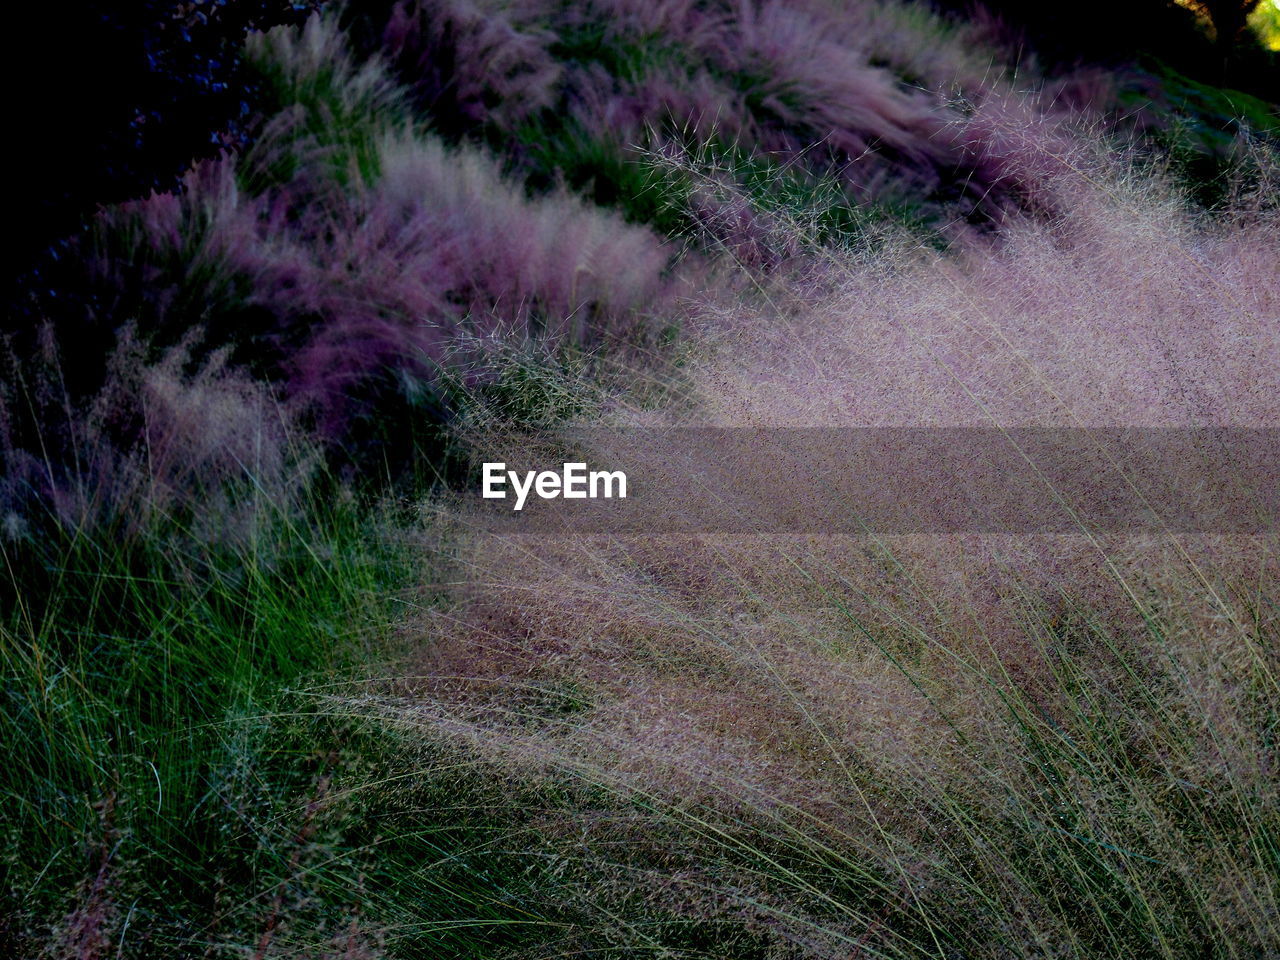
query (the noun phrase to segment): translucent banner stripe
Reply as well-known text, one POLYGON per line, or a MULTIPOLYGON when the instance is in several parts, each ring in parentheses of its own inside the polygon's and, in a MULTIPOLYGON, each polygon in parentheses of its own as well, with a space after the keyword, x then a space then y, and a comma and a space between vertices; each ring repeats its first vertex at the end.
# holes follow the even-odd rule
POLYGON ((1280 507, 1280 430, 1243 428, 1132 428, 1070 429, 1024 428, 695 428, 580 431, 566 434, 489 436, 477 449, 475 475, 465 497, 472 520, 485 527, 512 533, 908 533, 939 532, 1043 533, 1089 530, 1117 531, 1263 533, 1275 530, 1280 507))

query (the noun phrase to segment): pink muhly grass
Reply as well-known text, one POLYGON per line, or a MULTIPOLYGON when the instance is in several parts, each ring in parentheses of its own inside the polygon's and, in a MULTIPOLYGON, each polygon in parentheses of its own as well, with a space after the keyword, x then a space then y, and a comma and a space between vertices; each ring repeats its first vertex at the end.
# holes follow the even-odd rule
POLYGON ((257 41, 258 55, 278 65, 288 90, 325 89, 297 96, 342 105, 318 116, 296 116, 286 110, 247 159, 227 157, 195 167, 178 195, 157 195, 103 213, 91 262, 108 311, 140 301, 147 324, 169 331, 202 322, 214 338, 273 350, 270 364, 283 373, 287 396, 315 410, 323 432, 336 437, 362 409, 361 385, 389 375, 430 384, 462 343, 476 344, 497 333, 513 341, 593 347, 607 340, 622 343, 644 339, 647 316, 660 311, 667 298, 669 254, 655 235, 557 190, 533 199, 504 178, 496 162, 472 149, 448 149, 435 138, 400 127, 398 112, 377 113, 393 94, 376 62, 357 69, 346 60, 342 42, 331 22, 313 18, 302 32, 278 30, 257 41), (353 164, 332 162, 353 143, 353 164), (280 184, 268 172, 282 169, 290 175, 280 184))
POLYGON ((7 358, 6 390, 0 398, 0 421, 5 427, 1 500, 12 521, 33 535, 40 524, 52 520, 67 530, 109 528, 125 539, 147 535, 158 518, 188 517, 191 535, 210 543, 251 541, 258 521, 254 498, 242 495, 249 489, 278 504, 292 501, 317 465, 268 387, 227 366, 227 351, 215 351, 194 362, 191 340, 152 358, 134 329, 125 327, 109 357, 102 387, 94 394, 79 400, 66 393, 60 358, 51 336, 45 336, 43 354, 32 358, 7 358))
POLYGON ((562 69, 547 50, 555 36, 545 30, 516 22, 520 6, 510 11, 502 6, 465 0, 402 0, 394 6, 382 35, 383 47, 418 104, 447 124, 475 125, 494 121, 508 127, 553 104, 562 69))
POLYGON ((742 415, 764 423, 856 426, 1022 424, 1051 425, 1269 425, 1278 417, 1273 392, 1259 387, 1280 360, 1280 344, 1272 321, 1280 307, 1274 249, 1278 230, 1274 211, 1205 223, 1165 186, 1104 169, 1084 149, 1059 159, 1059 173, 1045 173, 1044 195, 1062 198, 1055 218, 1010 220, 998 239, 961 238, 946 255, 926 250, 907 237, 876 253, 844 252, 821 260, 811 275, 823 281, 824 307, 803 306, 793 322, 776 298, 763 307, 764 315, 726 317, 733 326, 735 353, 710 365, 709 415, 730 424, 742 415))
POLYGON ((944 132, 956 116, 950 102, 957 95, 980 99, 1006 82, 991 53, 931 12, 897 3, 865 2, 852 4, 753 2, 707 5, 686 0, 649 4, 620 0, 601 0, 587 4, 455 2, 397 6, 383 38, 404 80, 436 108, 446 126, 461 118, 468 129, 486 127, 519 141, 519 125, 537 119, 538 111, 558 110, 594 136, 607 138, 624 148, 644 141, 650 130, 723 138, 797 160, 815 149, 820 162, 835 158, 843 176, 865 189, 873 187, 884 168, 928 186, 956 174, 966 157, 944 132), (558 40, 573 46, 584 32, 621 59, 611 67, 591 56, 558 62, 549 54, 558 40), (449 66, 449 83, 441 78, 442 65, 449 66))
MULTIPOLYGON (((353 704, 496 764, 514 781, 577 782, 657 809, 705 871, 693 913, 714 918, 737 906, 769 917, 778 943, 805 944, 801 956, 836 956, 858 944, 895 956, 955 936, 979 957, 1041 952, 1058 943, 1084 954, 1101 944, 1165 942, 1165 957, 1206 936, 1251 952, 1275 938, 1274 873, 1259 850, 1277 803, 1274 753, 1262 733, 1276 689, 1275 620, 1265 597, 1277 574, 1271 538, 1065 535, 1026 537, 916 535, 884 538, 765 536, 515 538, 446 536, 465 588, 460 609, 424 613, 422 676, 393 698, 353 704), (866 885, 863 893, 823 902, 824 882, 804 880, 798 862, 821 878, 866 885), (729 850, 744 854, 752 870, 717 873, 729 850), (796 894, 770 910, 779 887, 796 894), (1065 888, 1083 909, 1063 908, 1065 888)), ((794 288, 780 277, 759 281, 754 310, 736 298, 706 305, 702 362, 693 364, 691 401, 672 410, 619 415, 622 422, 756 426, 1015 425, 1274 426, 1280 358, 1276 215, 1265 210, 1204 222, 1162 183, 1072 159, 1043 173, 1047 195, 1071 199, 1050 219, 1009 220, 1000 239, 964 237, 944 256, 902 240, 870 252, 827 251, 794 288)), ((671 892, 632 878, 658 903, 671 892)), ((675 514, 682 508, 679 487, 664 492, 675 514)))
POLYGON ((301 316, 311 329, 291 361, 290 392, 330 409, 350 380, 390 367, 429 380, 455 347, 499 333, 510 340, 589 345, 607 338, 627 339, 643 327, 643 316, 663 303, 668 254, 653 235, 563 194, 532 201, 502 180, 494 162, 476 154, 457 153, 422 138, 388 137, 379 148, 380 179, 346 208, 324 212, 271 251, 276 256, 255 299, 282 317, 301 316), (291 278, 287 284, 269 278, 276 271, 291 278))
MULTIPOLYGON (((780 128, 809 130, 814 142, 825 143, 846 156, 856 157, 874 144, 882 144, 920 163, 944 162, 947 147, 936 139, 941 121, 929 97, 902 90, 888 71, 867 64, 863 52, 830 40, 822 22, 782 3, 759 4, 739 3, 728 47, 731 68, 762 79, 748 94, 780 128)), ((775 148, 766 129, 761 131, 763 149, 775 148)))

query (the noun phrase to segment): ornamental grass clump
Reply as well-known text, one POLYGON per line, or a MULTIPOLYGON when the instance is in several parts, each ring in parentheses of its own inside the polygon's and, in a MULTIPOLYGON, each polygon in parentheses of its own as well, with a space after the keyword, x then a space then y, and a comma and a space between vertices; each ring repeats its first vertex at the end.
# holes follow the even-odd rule
MULTIPOLYGON (((633 811, 570 824, 575 855, 558 876, 598 908, 609 939, 582 925, 565 939, 577 949, 665 949, 692 956, 719 937, 794 956, 1256 956, 1276 941, 1277 758, 1270 730, 1280 674, 1274 606, 1275 542, 1269 533, 1080 529, 1041 534, 933 533, 801 536, 787 531, 510 536, 470 528, 462 513, 446 540, 460 586, 455 607, 421 617, 422 657, 413 675, 374 698, 344 697, 344 704, 494 765, 515 783, 596 796, 593 809, 633 811)), ((1167 183, 1128 166, 1103 164, 1097 145, 1081 142, 1043 182, 1063 202, 1054 216, 1010 220, 998 236, 960 235, 945 253, 899 237, 867 252, 808 246, 809 269, 757 278, 754 308, 706 299, 686 397, 666 410, 614 410, 612 426, 831 427, 1265 427, 1275 424, 1276 227, 1275 212, 1257 198, 1225 217, 1205 217, 1167 183)), ((663 490, 673 520, 699 488, 663 490)))

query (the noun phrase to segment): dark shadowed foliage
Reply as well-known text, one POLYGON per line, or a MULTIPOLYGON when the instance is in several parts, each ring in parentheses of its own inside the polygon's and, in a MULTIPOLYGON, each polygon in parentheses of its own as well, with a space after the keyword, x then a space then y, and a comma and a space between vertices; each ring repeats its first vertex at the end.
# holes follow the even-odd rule
POLYGON ((144 194, 153 188, 171 189, 192 160, 246 140, 255 106, 255 90, 240 55, 246 31, 288 22, 300 23, 315 3, 291 3, 284 0, 222 0, 200 4, 163 0, 145 0, 124 4, 88 0, 72 4, 16 4, 7 14, 6 89, 22 93, 11 98, 10 132, 24 144, 8 155, 24 188, 11 199, 11 246, 7 267, 16 276, 40 262, 44 246, 75 230, 96 204, 109 204, 144 194))

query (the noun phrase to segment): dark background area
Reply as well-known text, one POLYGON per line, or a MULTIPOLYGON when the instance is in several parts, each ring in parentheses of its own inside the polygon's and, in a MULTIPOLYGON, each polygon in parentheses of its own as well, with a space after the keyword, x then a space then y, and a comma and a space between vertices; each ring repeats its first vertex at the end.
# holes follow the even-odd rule
POLYGON ((1213 38, 1198 25, 1196 13, 1172 0, 1076 0, 1067 3, 1036 0, 933 0, 935 7, 970 16, 980 8, 1001 21, 1010 32, 1024 36, 1026 49, 1034 49, 1040 62, 1060 66, 1091 62, 1113 66, 1136 60, 1145 53, 1201 82, 1232 87, 1272 101, 1280 95, 1275 75, 1276 55, 1261 48, 1245 28, 1245 18, 1259 0, 1201 0, 1201 10, 1223 26, 1213 38))
POLYGON ((51 243, 72 232, 97 205, 114 203, 158 189, 172 189, 192 160, 238 144, 249 135, 254 91, 246 82, 239 51, 246 31, 302 20, 317 4, 262 0, 207 0, 203 3, 148 0, 123 4, 91 0, 71 5, 43 3, 13 5, 6 14, 9 24, 5 67, 14 113, 10 118, 14 182, 20 185, 11 210, 11 234, 16 248, 11 255, 9 284, 31 271, 51 243))

